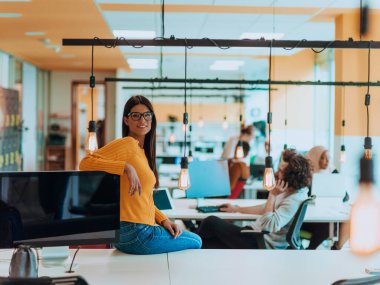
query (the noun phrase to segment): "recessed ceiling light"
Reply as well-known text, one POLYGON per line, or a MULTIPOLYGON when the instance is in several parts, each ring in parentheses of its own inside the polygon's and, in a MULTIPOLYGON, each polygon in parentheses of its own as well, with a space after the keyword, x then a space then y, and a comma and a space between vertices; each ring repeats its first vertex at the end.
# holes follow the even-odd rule
POLYGON ((156 35, 155 31, 151 31, 135 30, 113 30, 113 33, 115 37, 122 37, 128 39, 152 39, 156 37, 156 35))
POLYGON ((45 32, 31 31, 29 32, 25 32, 25 35, 30 36, 44 36, 45 34, 45 32))
POLYGON ((247 32, 242 34, 241 33, 240 39, 258 39, 263 38, 267 40, 269 40, 273 39, 277 40, 281 39, 284 35, 284 33, 251 33, 247 32))
POLYGON ((20 17, 23 15, 19 13, 0 13, 0 18, 15 18, 20 17))
POLYGON ((132 69, 157 69, 158 67, 158 60, 156 59, 141 59, 131 58, 127 60, 129 65, 132 69))
POLYGON ((221 70, 230 71, 237 70, 246 63, 244 61, 234 60, 217 60, 211 65, 210 66, 210 70, 221 70))

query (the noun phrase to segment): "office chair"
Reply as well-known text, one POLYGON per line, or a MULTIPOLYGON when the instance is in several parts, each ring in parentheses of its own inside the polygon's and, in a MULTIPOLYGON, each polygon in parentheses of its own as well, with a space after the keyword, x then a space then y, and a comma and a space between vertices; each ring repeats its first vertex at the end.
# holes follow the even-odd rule
POLYGON ((380 276, 376 275, 378 276, 372 276, 359 278, 347 279, 342 279, 334 282, 332 285, 362 285, 379 284, 380 282, 380 276))
POLYGON ((88 285, 88 283, 82 277, 78 276, 69 276, 65 277, 50 277, 30 278, 26 278, 4 277, 0 277, 0 285, 52 285, 56 284, 75 285, 88 285))
POLYGON ((230 199, 237 199, 244 188, 245 184, 246 184, 246 180, 239 179, 236 184, 234 188, 232 189, 231 194, 227 197, 230 199))
MULTIPOLYGON (((286 239, 289 244, 288 249, 295 249, 299 250, 303 248, 300 236, 300 229, 302 225, 304 219, 308 204, 315 199, 315 195, 309 197, 309 198, 302 202, 294 216, 286 236, 286 239)), ((266 243, 265 245, 264 235, 270 233, 267 231, 243 230, 240 233, 254 237, 257 241, 259 249, 266 249, 266 243)))

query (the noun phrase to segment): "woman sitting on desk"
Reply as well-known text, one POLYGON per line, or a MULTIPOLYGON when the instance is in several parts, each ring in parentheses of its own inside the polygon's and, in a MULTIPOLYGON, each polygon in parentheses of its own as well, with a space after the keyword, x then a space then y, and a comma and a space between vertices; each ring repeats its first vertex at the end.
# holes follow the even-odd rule
POLYGON ((236 152, 239 145, 241 144, 243 149, 244 159, 248 155, 250 148, 249 143, 243 141, 239 141, 235 148, 235 158, 229 159, 228 162, 229 175, 231 194, 228 198, 234 199, 238 198, 240 193, 243 188, 246 181, 250 176, 250 170, 244 161, 241 159, 236 158, 236 152))
MULTIPOLYGON (((330 158, 328 150, 322 146, 315 146, 307 153, 305 157, 310 160, 311 165, 313 170, 312 174, 319 173, 339 173, 335 168, 331 166, 330 162, 330 158)), ((329 223, 304 223, 301 229, 311 233, 312 234, 309 245, 308 249, 316 249, 323 241, 329 237, 329 223)), ((339 230, 339 240, 334 243, 332 249, 340 249, 343 245, 348 239, 349 232, 347 223, 341 223, 339 230)), ((342 201, 347 201, 349 198, 347 192, 346 195, 342 201)))
MULTIPOLYGON (((267 248, 283 249, 288 247, 286 236, 291 222, 301 203, 307 199, 307 193, 311 178, 311 167, 308 160, 292 151, 284 151, 283 155, 283 159, 276 174, 277 178, 277 185, 270 193, 266 204, 248 207, 239 207, 228 204, 223 204, 220 211, 262 215, 250 226, 255 230, 265 230, 271 232, 265 238, 267 248)), ((203 221, 198 232, 204 242, 202 248, 219 248, 242 249, 257 248, 257 242, 239 232, 244 229, 214 216, 210 216, 203 221)))
POLYGON ((96 151, 92 155, 88 154, 80 163, 80 170, 98 170, 120 175, 120 241, 115 247, 123 252, 135 254, 153 254, 177 251, 187 249, 196 249, 201 247, 201 240, 198 235, 187 231, 181 231, 176 224, 172 222, 160 211, 155 207, 153 197, 153 188, 159 185, 156 163, 156 120, 152 105, 148 99, 142 96, 132 96, 125 104, 122 121, 122 128, 123 138, 115 140, 96 151))

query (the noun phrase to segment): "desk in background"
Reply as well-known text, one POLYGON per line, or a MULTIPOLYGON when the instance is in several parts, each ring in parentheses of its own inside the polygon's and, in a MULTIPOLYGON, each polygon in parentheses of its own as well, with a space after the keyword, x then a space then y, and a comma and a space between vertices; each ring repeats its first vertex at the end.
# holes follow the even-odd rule
MULTIPOLYGON (((197 199, 173 199, 174 209, 170 210, 166 210, 162 211, 167 215, 167 217, 172 219, 193 220, 202 220, 211 215, 217 216, 223 219, 234 220, 255 220, 260 216, 251 214, 231 213, 220 212, 212 213, 201 213, 196 210, 197 203, 197 199)), ((343 222, 349 220, 349 206, 338 201, 335 202, 330 200, 317 199, 316 203, 308 206, 304 221, 307 222, 321 222, 330 223, 343 222)), ((202 199, 204 205, 219 205, 225 203, 229 203, 240 206, 252 206, 265 203, 266 200, 254 199, 202 199)))

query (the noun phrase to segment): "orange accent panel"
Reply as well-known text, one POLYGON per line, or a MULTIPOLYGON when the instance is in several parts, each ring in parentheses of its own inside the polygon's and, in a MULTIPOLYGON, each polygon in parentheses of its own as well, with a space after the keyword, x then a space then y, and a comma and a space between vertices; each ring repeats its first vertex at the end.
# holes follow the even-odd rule
MULTIPOLYGON (((273 14, 273 7, 264 7, 242 6, 232 6, 210 5, 165 5, 165 12, 186 13, 224 13, 257 14, 273 14)), ((99 5, 103 11, 117 11, 140 12, 161 12, 161 5, 157 4, 122 4, 104 3, 99 5)), ((318 8, 289 7, 276 7, 276 14, 312 14, 318 11, 318 8)))

